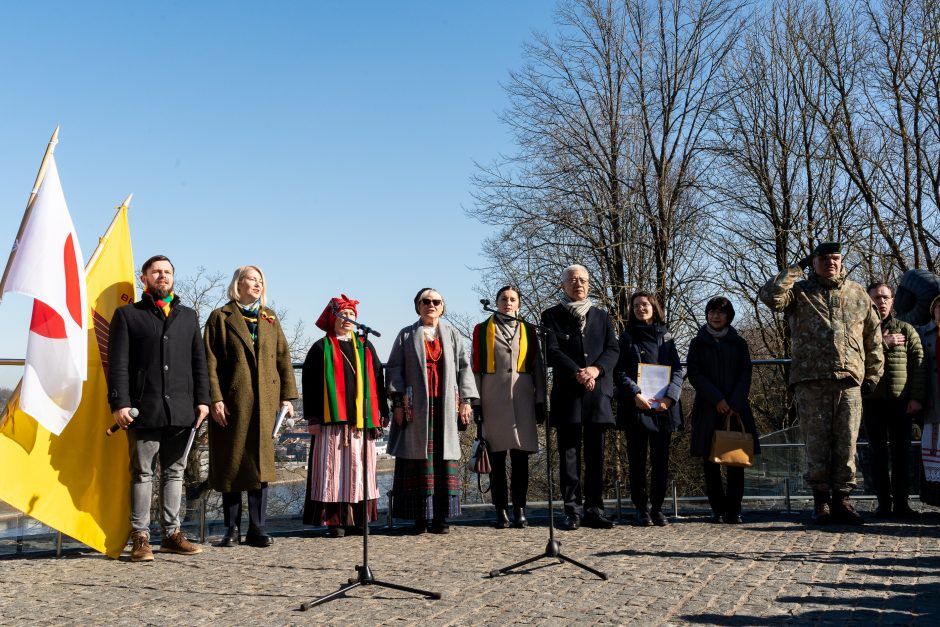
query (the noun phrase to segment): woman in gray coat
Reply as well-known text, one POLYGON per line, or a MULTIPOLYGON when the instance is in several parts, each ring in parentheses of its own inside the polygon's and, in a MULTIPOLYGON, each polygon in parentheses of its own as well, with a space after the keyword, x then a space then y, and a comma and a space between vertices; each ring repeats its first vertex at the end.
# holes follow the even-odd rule
POLYGON ((471 402, 478 396, 463 340, 455 329, 439 319, 446 312, 442 295, 432 288, 422 288, 413 300, 419 321, 400 331, 393 345, 386 369, 387 390, 393 406, 393 417, 388 440, 388 452, 396 457, 393 487, 393 517, 415 520, 413 529, 417 534, 429 530, 435 533, 448 533, 447 519, 460 514, 459 465, 461 454, 458 430, 467 428, 472 418, 471 402))
POLYGON ((497 529, 509 527, 506 464, 507 451, 511 460, 512 472, 512 498, 515 528, 527 527, 525 511, 528 483, 528 456, 538 449, 536 423, 544 422, 545 414, 544 370, 535 329, 517 317, 520 305, 519 289, 508 285, 501 288, 496 295, 497 313, 474 327, 472 357, 473 369, 481 401, 474 406, 475 418, 480 422, 490 450, 492 499, 497 511, 497 529))

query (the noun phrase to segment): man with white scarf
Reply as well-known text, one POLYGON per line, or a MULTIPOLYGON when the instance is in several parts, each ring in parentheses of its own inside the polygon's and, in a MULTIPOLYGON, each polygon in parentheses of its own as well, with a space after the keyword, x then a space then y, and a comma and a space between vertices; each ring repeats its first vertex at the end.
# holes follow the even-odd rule
POLYGON ((614 525, 604 514, 603 492, 605 432, 616 423, 611 407, 613 392, 613 372, 619 356, 619 346, 611 319, 607 312, 594 306, 589 296, 589 273, 584 266, 575 264, 566 268, 562 274, 562 297, 560 303, 542 313, 542 324, 567 338, 549 332, 546 339, 549 366, 553 369, 550 417, 551 423, 557 430, 561 489, 569 529, 574 530, 581 526, 608 529, 614 525), (584 477, 582 482, 581 471, 582 446, 584 458, 584 477))

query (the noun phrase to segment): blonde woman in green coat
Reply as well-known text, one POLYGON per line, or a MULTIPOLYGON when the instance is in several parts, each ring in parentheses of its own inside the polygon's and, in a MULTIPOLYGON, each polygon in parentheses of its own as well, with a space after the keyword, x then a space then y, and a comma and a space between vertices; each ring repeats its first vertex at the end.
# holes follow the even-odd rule
POLYGON ((266 307, 265 281, 262 271, 256 266, 242 266, 236 270, 228 289, 229 302, 209 315, 204 334, 211 395, 211 421, 209 427, 209 448, 210 454, 209 483, 212 488, 222 493, 225 534, 220 545, 229 547, 241 542, 240 525, 242 510, 242 491, 248 492, 249 528, 244 540, 247 544, 259 547, 269 546, 273 540, 264 530, 268 483, 275 480, 273 430, 276 416, 282 405, 286 407, 288 416, 293 416, 294 410, 290 401, 298 397, 289 349, 284 333, 274 312, 266 307))

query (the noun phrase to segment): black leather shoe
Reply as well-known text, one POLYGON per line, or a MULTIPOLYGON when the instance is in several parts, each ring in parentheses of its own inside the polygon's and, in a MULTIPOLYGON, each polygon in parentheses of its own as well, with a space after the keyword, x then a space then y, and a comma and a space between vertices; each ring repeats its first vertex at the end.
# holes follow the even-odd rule
POLYGON ((495 527, 497 529, 505 529, 509 527, 510 523, 509 521, 508 510, 505 508, 499 507, 501 508, 497 508, 497 517, 495 527))
POLYGON ((893 517, 892 508, 890 504, 879 504, 873 513, 873 517, 877 519, 889 519, 893 517))
POLYGON ((636 517, 636 526, 648 527, 653 525, 649 512, 645 510, 638 511, 636 517))
POLYGON ((584 517, 583 526, 598 529, 611 529, 614 525, 613 521, 607 518, 603 514, 595 513, 589 513, 584 517))
POLYGON ((720 524, 724 522, 724 515, 714 510, 709 517, 709 522, 717 524, 720 524))
POLYGON ((525 514, 525 509, 522 507, 514 507, 514 521, 513 526, 518 529, 526 528, 528 524, 525 514))
POLYGON ((450 530, 450 526, 446 521, 446 519, 434 519, 429 527, 429 532, 436 534, 448 534, 450 530))
POLYGON ((654 525, 662 527, 668 525, 668 521, 664 515, 661 510, 657 510, 650 512, 650 519, 654 525))
POLYGON ((581 517, 576 513, 572 513, 567 516, 566 521, 566 525, 567 529, 572 531, 578 529, 581 525, 581 517))
POLYGON ((274 542, 273 538, 262 530, 255 530, 249 529, 249 530, 245 537, 245 543, 254 547, 263 548, 271 546, 274 542))
POLYGON ((220 547, 233 547, 240 544, 241 539, 239 529, 237 526, 228 526, 226 532, 219 544, 220 547))
POLYGON ((742 524, 743 522, 741 515, 737 513, 726 513, 724 516, 724 522, 727 524, 742 524))
POLYGON ((341 538, 345 536, 346 532, 344 527, 338 526, 332 526, 328 527, 328 537, 335 538, 341 538))

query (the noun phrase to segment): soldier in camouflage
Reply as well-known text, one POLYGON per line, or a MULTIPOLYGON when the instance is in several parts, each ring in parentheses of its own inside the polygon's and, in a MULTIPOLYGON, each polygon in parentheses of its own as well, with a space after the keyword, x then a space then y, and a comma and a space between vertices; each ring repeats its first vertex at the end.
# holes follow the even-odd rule
POLYGON ((759 298, 772 310, 784 313, 792 335, 792 361, 789 381, 806 442, 807 469, 805 477, 814 494, 813 523, 824 524, 834 521, 860 525, 864 522, 850 501, 849 495, 855 486, 855 447, 861 420, 862 405, 861 394, 873 391, 882 374, 884 361, 879 317, 863 286, 846 278, 842 265, 841 243, 823 242, 816 247, 811 255, 773 277, 760 289, 759 298), (811 265, 809 277, 800 281, 805 269, 811 265))

